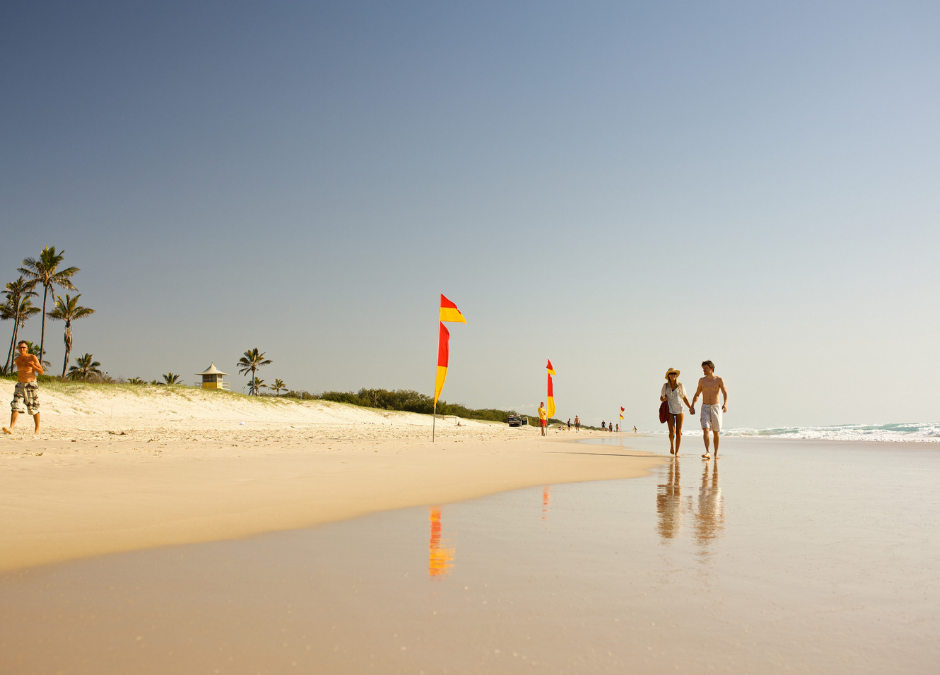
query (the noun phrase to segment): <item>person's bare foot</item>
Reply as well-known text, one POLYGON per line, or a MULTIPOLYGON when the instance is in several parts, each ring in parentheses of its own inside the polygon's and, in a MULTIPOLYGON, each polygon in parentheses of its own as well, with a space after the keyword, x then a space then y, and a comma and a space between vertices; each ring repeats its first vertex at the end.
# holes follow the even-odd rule
POLYGON ((711 455, 707 453, 702 455, 702 458, 709 459, 711 459, 711 455))

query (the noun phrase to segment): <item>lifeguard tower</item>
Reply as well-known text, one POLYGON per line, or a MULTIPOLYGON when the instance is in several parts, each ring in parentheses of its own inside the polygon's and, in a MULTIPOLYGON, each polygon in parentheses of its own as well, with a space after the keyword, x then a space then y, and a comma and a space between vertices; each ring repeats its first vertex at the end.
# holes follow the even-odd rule
POLYGON ((220 389, 229 390, 229 383, 223 381, 223 376, 228 374, 217 369, 212 362, 207 370, 196 375, 201 375, 201 382, 196 383, 197 385, 201 384, 202 389, 220 389))

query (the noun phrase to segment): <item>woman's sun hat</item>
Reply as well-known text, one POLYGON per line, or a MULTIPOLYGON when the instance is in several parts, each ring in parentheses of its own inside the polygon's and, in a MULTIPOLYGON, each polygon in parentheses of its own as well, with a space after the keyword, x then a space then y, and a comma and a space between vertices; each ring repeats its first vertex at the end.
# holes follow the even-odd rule
POLYGON ((669 368, 666 373, 665 378, 667 381, 668 379, 670 374, 675 373, 677 377, 679 376, 680 372, 679 370, 673 368, 669 368))

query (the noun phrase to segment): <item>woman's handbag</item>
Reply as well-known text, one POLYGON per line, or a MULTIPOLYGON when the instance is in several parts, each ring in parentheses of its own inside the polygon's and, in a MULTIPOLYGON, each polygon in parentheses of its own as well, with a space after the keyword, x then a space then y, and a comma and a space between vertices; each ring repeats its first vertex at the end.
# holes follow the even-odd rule
POLYGON ((669 412, 668 401, 663 401, 659 409, 659 419, 661 423, 665 423, 668 418, 669 412))

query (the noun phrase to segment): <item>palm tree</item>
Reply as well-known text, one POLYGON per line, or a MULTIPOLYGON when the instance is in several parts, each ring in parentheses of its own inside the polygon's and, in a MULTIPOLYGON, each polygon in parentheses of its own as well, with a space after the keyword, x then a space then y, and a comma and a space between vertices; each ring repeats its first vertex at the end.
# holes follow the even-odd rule
POLYGON ((132 377, 134 378, 129 378, 127 381, 128 384, 139 385, 145 384, 145 383, 141 378, 137 377, 132 377))
POLYGON ((56 304, 55 309, 48 313, 49 318, 56 320, 60 320, 65 321, 65 331, 64 335, 65 349, 65 355, 63 365, 63 376, 65 376, 70 353, 72 346, 72 339, 71 322, 78 319, 84 318, 94 313, 95 310, 77 305, 78 300, 82 294, 78 294, 73 298, 66 294, 64 297, 60 296, 56 296, 56 304))
POLYGON ((162 376, 166 385, 174 385, 180 383, 180 375, 170 372, 162 376))
POLYGON ((102 373, 99 368, 101 364, 93 359, 91 354, 87 353, 76 359, 76 364, 68 369, 68 376, 72 379, 77 379, 80 377, 86 383, 89 375, 101 375, 102 373))
POLYGON ((279 379, 275 379, 273 383, 270 388, 275 391, 275 395, 279 397, 279 392, 282 390, 287 390, 286 386, 283 381, 279 379))
POLYGON ((61 270, 57 269, 64 256, 64 251, 57 252, 55 247, 44 247, 38 259, 28 258, 24 259, 23 266, 18 271, 36 284, 43 286, 43 301, 42 310, 43 314, 40 347, 40 353, 44 356, 44 325, 46 314, 46 301, 50 291, 55 285, 67 290, 77 290, 69 279, 81 270, 76 267, 71 267, 61 270))
POLYGON ((27 340, 25 342, 27 346, 27 353, 36 356, 40 360, 43 370, 46 371, 51 368, 51 363, 47 361, 41 359, 40 352, 40 346, 36 345, 32 342, 27 340))
POLYGON ((264 381, 256 377, 249 380, 249 394, 257 396, 260 395, 260 390, 268 387, 264 383, 264 381))
POLYGON ((37 295, 34 291, 34 283, 19 277, 16 281, 7 283, 4 293, 6 301, 0 308, 0 320, 14 320, 13 334, 7 359, 3 369, 4 373, 9 372, 19 329, 25 326, 25 322, 40 310, 32 305, 31 298, 37 295))
MULTIPOLYGON (((244 374, 251 373, 251 380, 256 380, 255 374, 257 368, 271 364, 272 361, 264 358, 265 353, 261 353, 255 348, 245 352, 243 357, 238 362, 239 373, 244 374)), ((257 388, 255 388, 255 395, 257 395, 257 388)), ((249 382, 250 390, 251 393, 251 382, 249 382)))

